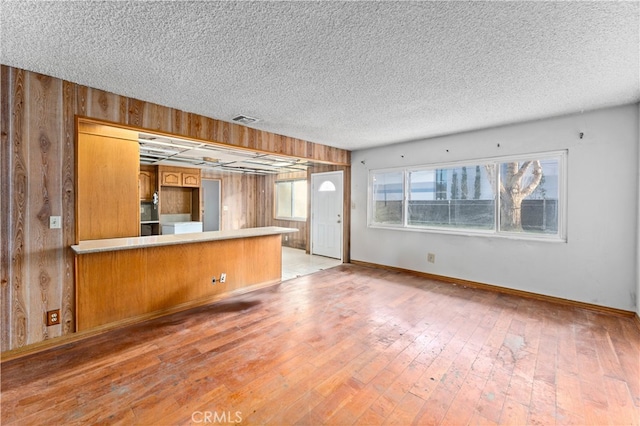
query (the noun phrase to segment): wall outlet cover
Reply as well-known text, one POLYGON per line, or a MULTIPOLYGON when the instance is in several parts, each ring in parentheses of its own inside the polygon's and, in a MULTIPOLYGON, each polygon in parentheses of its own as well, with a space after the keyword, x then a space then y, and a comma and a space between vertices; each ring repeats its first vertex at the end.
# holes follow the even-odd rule
POLYGON ((47 326, 51 326, 55 325, 60 324, 60 310, 58 309, 56 310, 47 311, 46 316, 46 322, 47 326))

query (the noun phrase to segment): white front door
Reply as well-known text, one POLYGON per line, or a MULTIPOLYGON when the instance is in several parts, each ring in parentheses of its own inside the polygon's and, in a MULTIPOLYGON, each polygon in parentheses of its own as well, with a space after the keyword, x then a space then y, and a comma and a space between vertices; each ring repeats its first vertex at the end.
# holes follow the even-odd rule
POLYGON ((343 171, 311 174, 311 190, 312 194, 311 201, 311 254, 313 254, 342 259, 343 221, 343 171))

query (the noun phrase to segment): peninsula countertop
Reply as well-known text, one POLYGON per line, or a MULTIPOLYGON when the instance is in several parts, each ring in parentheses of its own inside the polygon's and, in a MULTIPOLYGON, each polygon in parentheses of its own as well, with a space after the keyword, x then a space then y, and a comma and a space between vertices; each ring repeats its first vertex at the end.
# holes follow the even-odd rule
POLYGON ((273 227, 264 227, 248 228, 235 230, 213 231, 179 234, 160 235, 93 240, 80 241, 80 244, 70 246, 76 254, 85 254, 110 251, 126 250, 160 246, 195 243, 213 241, 247 238, 298 232, 296 228, 273 227))

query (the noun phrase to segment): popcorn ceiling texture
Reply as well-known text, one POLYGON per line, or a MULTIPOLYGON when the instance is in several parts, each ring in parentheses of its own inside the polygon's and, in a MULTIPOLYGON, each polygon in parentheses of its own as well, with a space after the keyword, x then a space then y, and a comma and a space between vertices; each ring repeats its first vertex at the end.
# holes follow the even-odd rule
POLYGON ((226 121, 240 113, 262 119, 251 127, 351 150, 640 101, 639 2, 134 2, 8 2, 0 2, 0 63, 226 121))

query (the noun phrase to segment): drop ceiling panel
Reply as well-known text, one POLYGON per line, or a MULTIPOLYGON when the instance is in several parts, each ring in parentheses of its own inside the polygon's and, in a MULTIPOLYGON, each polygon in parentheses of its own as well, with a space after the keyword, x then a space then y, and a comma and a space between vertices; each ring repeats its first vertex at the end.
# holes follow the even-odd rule
POLYGON ((187 166, 255 174, 267 174, 306 170, 309 164, 304 160, 273 155, 247 150, 224 147, 203 142, 160 136, 149 133, 139 133, 140 157, 143 164, 187 166))

